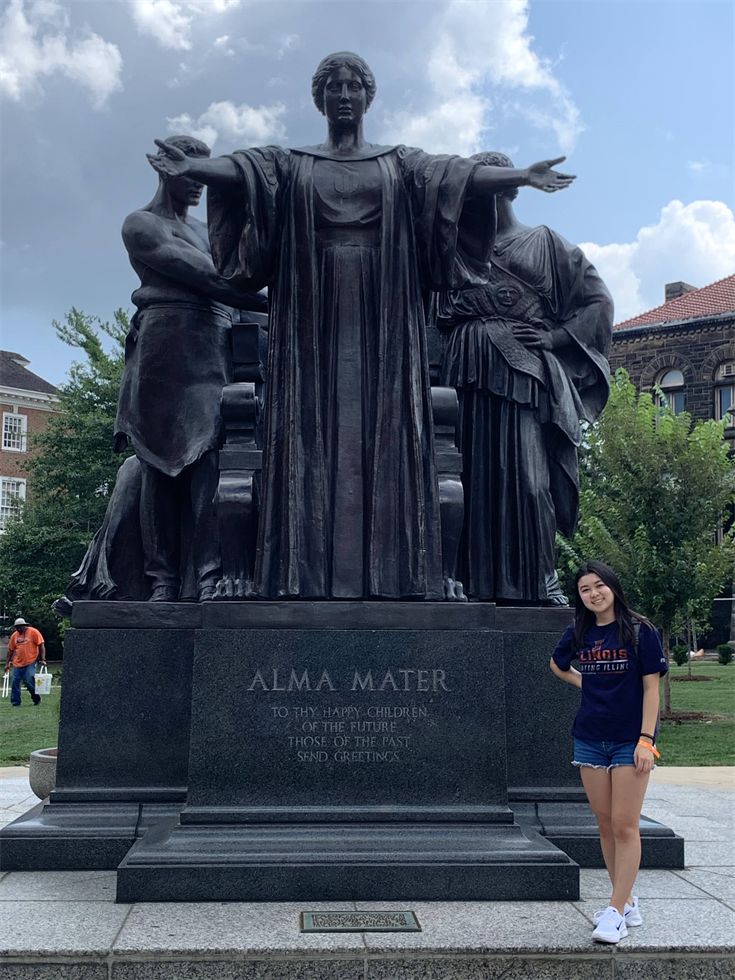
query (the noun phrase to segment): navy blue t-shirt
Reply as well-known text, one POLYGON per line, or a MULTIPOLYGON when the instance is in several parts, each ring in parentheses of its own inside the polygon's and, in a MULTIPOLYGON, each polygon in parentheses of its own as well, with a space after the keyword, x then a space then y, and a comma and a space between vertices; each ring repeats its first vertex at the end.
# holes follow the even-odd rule
POLYGON ((592 741, 637 741, 641 732, 643 701, 643 674, 665 674, 668 670, 658 632, 641 624, 637 652, 633 644, 624 647, 619 643, 617 623, 602 626, 595 625, 588 629, 581 649, 573 650, 573 623, 568 627, 553 654, 553 660, 562 671, 568 670, 573 660, 578 660, 577 668, 582 675, 582 700, 572 728, 572 735, 580 739, 592 741))

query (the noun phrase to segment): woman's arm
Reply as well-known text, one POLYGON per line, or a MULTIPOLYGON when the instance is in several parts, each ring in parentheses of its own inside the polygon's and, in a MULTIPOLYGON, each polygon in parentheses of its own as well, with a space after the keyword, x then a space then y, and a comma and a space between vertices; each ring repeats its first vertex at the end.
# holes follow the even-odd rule
POLYGON ((564 174, 551 169, 556 165, 563 162, 567 157, 563 157, 538 162, 525 169, 504 168, 487 165, 478 166, 474 171, 469 188, 471 195, 481 197, 491 195, 521 186, 530 186, 550 194, 566 188, 576 179, 575 175, 564 174))
MULTIPOLYGON (((644 691, 641 730, 641 741, 653 744, 652 736, 655 731, 660 707, 659 683, 660 673, 644 674, 642 679, 644 691)), ((636 747, 634 757, 636 771, 644 773, 652 771, 654 763, 654 752, 639 743, 636 747)))
POLYGON ((226 156, 218 157, 188 156, 177 147, 156 139, 155 144, 164 152, 157 154, 147 154, 148 161, 164 180, 185 176, 204 185, 233 186, 241 179, 236 165, 232 159, 226 156))
POLYGON ((558 667, 552 656, 550 663, 550 668, 556 677, 581 689, 582 685, 582 675, 576 668, 572 667, 565 671, 558 667))

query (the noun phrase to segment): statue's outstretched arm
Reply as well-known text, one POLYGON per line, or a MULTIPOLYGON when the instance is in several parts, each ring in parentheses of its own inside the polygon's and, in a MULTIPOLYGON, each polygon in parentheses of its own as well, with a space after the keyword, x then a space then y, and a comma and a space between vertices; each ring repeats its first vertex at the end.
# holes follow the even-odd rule
POLYGON ((485 165, 478 167, 474 172, 470 189, 473 196, 480 197, 491 195, 513 188, 527 186, 550 193, 567 188, 576 179, 575 175, 563 174, 551 168, 567 159, 563 156, 558 158, 538 162, 525 169, 508 168, 485 165))
POLYGON ((164 180, 185 176, 198 182, 209 186, 214 185, 220 186, 235 185, 239 182, 240 176, 236 165, 232 159, 226 156, 216 157, 189 156, 177 147, 156 138, 155 142, 162 152, 158 154, 147 154, 148 161, 164 180))

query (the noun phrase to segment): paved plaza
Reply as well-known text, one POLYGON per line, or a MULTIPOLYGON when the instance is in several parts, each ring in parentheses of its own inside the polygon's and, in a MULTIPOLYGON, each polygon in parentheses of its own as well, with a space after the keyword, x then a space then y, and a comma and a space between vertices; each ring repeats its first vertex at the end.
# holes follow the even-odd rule
MULTIPOLYGON (((686 870, 642 870, 636 885, 645 922, 615 948, 591 942, 591 917, 610 895, 604 871, 582 869, 579 903, 335 903, 312 905, 308 909, 413 909, 423 929, 419 934, 383 933, 301 934, 298 923, 303 904, 114 904, 115 872, 12 872, 0 876, 0 979, 7 980, 265 980, 590 980, 724 980, 735 975, 735 769, 658 769, 648 791, 643 813, 671 827, 686 839, 686 870)), ((26 769, 0 770, 0 821, 5 824, 37 803, 28 786, 26 769)))

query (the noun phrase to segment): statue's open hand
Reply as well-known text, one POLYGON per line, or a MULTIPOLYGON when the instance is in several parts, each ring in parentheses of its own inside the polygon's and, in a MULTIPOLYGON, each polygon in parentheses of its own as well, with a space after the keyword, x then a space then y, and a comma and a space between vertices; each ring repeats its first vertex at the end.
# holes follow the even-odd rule
POLYGON ((533 350, 552 350, 554 346, 553 338, 550 331, 540 329, 530 326, 514 327, 514 335, 517 340, 527 348, 533 350))
POLYGON ((567 175, 551 169, 558 164, 563 162, 567 157, 563 157, 538 162, 530 166, 527 171, 528 186, 550 193, 567 188, 576 179, 576 175, 567 175))
POLYGON ((157 139, 154 141, 162 152, 155 154, 147 154, 148 161, 164 180, 184 175, 188 172, 190 165, 189 158, 179 148, 157 139))

